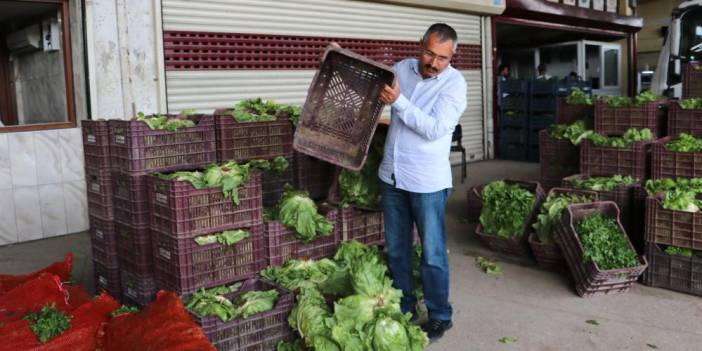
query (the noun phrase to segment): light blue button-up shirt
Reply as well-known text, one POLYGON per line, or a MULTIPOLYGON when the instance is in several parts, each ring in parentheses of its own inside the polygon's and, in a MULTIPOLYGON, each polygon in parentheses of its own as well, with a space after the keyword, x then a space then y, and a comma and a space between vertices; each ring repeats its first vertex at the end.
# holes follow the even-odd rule
POLYGON ((452 187, 452 176, 449 158, 452 135, 454 129, 467 106, 467 86, 464 78, 459 71, 450 66, 437 76, 429 79, 423 79, 419 72, 419 60, 410 58, 396 63, 394 69, 399 81, 401 95, 392 105, 390 126, 384 149, 384 157, 379 169, 379 178, 389 184, 393 184, 400 189, 417 193, 430 193, 452 187))

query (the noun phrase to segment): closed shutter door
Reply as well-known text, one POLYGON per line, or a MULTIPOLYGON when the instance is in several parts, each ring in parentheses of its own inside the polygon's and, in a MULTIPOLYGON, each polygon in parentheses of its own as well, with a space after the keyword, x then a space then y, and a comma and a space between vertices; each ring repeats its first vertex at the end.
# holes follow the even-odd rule
MULTIPOLYGON (((345 0, 199 0, 162 0, 167 100, 170 113, 193 108, 203 112, 212 112, 215 108, 229 107, 246 98, 261 97, 283 103, 302 104, 318 64, 317 59, 320 50, 331 41, 338 41, 342 46, 389 65, 403 58, 416 56, 418 40, 429 25, 436 22, 445 22, 454 27, 458 33, 460 45, 454 64, 465 76, 468 84, 468 108, 461 119, 464 134, 462 143, 467 148, 469 161, 483 159, 483 118, 481 68, 480 16, 372 2, 345 0)), ((458 154, 453 154, 451 162, 458 163, 458 154)))

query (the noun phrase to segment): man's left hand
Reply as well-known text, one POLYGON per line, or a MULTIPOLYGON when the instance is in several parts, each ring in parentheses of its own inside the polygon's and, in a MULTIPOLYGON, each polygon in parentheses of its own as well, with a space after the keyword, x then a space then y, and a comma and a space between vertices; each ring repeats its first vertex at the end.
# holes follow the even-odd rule
POLYGON ((388 104, 392 104, 397 100, 400 95, 400 86, 397 78, 395 78, 393 82, 392 86, 385 85, 384 89, 380 92, 380 99, 383 103, 388 104))

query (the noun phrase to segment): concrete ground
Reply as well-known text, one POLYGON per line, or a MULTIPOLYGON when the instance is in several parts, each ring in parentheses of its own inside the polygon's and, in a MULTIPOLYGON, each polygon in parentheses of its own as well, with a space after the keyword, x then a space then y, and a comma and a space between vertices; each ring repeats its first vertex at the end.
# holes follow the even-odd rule
MULTIPOLYGON (((576 296, 570 276, 538 269, 533 262, 516 260, 489 251, 478 242, 473 234, 474 225, 465 223, 466 191, 470 186, 505 177, 516 179, 538 179, 538 164, 503 161, 487 161, 469 164, 467 181, 461 186, 458 169, 454 169, 455 190, 449 201, 447 213, 451 272, 451 298, 454 308, 454 327, 439 341, 428 347, 430 351, 457 350, 513 350, 546 351, 575 350, 675 350, 685 351, 702 350, 702 298, 649 287, 637 284, 629 293, 585 299, 576 296), (478 255, 497 261, 504 273, 498 277, 486 275, 475 266, 474 259, 478 255), (498 341, 505 336, 515 338, 516 342, 507 345, 498 341), (599 325, 588 324, 588 320, 596 320, 599 325)), ((31 271, 63 258, 66 252, 73 251, 75 260, 74 279, 88 288, 93 288, 89 237, 84 233, 14 245, 0 247, 0 273, 22 273, 31 271)))

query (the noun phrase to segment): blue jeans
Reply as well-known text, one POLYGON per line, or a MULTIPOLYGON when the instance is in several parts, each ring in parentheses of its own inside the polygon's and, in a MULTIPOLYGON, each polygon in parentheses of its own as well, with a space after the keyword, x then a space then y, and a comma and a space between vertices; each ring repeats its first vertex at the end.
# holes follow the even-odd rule
POLYGON ((423 249, 421 268, 424 296, 430 319, 445 320, 451 320, 452 314, 452 308, 448 300, 449 294, 449 274, 448 257, 446 243, 446 231, 444 219, 447 200, 451 189, 446 189, 432 193, 415 193, 399 189, 380 180, 382 191, 382 203, 384 214, 385 237, 390 269, 393 279, 395 288, 402 290, 401 308, 404 313, 415 311, 417 301, 412 292, 414 288, 412 273, 413 241, 412 223, 416 223, 423 249))

